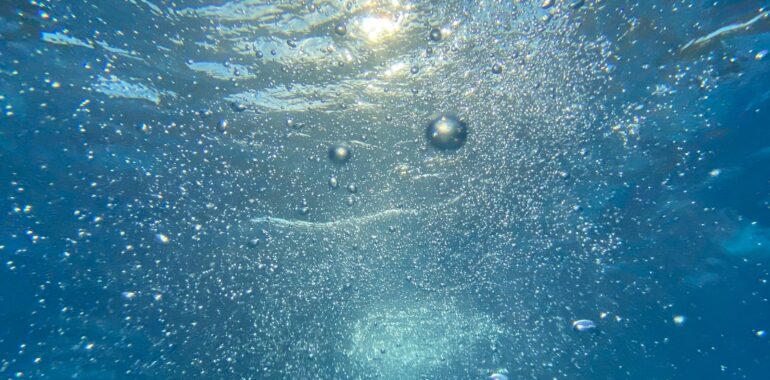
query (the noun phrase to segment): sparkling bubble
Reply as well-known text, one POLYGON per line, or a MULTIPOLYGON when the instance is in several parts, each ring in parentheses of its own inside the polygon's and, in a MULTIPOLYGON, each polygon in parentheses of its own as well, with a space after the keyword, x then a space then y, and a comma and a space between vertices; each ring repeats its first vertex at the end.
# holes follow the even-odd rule
POLYGON ((682 315, 675 315, 672 320, 678 326, 682 326, 686 321, 686 317, 682 315))
POLYGON ((488 380, 507 380, 509 379, 508 376, 502 373, 495 372, 489 376, 488 380))
POLYGON ((330 147, 328 151, 328 156, 330 160, 334 163, 339 164, 343 164, 350 160, 352 154, 350 149, 347 145, 343 144, 335 144, 330 147))
POLYGON ((410 71, 412 74, 416 74, 419 73, 419 67, 415 65, 411 67, 410 71))
POLYGON ((351 193, 353 194, 357 192, 357 186, 353 183, 352 183, 348 185, 347 190, 351 193))
POLYGON ((574 330, 580 332, 584 332, 595 331, 597 327, 595 323, 593 321, 585 319, 579 319, 581 320, 577 320, 573 321, 572 326, 574 330))
POLYGON ((431 122, 426 129, 426 137, 431 145, 436 148, 442 150, 456 150, 463 146, 467 137, 468 131, 467 125, 455 116, 447 114, 438 117, 431 122))
POLYGON ((332 176, 331 178, 330 176, 328 183, 330 188, 335 189, 339 186, 339 185, 338 181, 336 177, 332 176))
POLYGON ((503 71, 503 66, 501 62, 497 62, 495 63, 494 63, 491 69, 491 70, 493 74, 501 74, 503 71))

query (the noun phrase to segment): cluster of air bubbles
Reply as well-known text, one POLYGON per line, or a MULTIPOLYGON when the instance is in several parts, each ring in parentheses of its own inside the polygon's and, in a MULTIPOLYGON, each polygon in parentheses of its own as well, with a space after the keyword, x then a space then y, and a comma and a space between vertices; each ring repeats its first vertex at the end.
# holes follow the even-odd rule
POLYGON ((305 216, 309 214, 310 213, 310 209, 306 200, 303 200, 300 205, 299 209, 298 210, 301 215, 305 216))
POLYGON ((431 145, 435 148, 441 150, 456 150, 463 146, 467 138, 468 133, 468 129, 466 124, 454 115, 446 114, 438 117, 431 121, 426 129, 426 137, 431 145))

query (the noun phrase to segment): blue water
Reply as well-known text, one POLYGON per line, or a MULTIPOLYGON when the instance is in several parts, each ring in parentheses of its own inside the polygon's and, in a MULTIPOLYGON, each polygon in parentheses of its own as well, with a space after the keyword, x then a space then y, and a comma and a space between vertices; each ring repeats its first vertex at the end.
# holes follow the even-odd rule
POLYGON ((770 5, 768 1, 596 1, 406 1, 113 0, 5 1, 0 4, 0 278, 0 378, 18 379, 767 379, 770 368, 770 5))

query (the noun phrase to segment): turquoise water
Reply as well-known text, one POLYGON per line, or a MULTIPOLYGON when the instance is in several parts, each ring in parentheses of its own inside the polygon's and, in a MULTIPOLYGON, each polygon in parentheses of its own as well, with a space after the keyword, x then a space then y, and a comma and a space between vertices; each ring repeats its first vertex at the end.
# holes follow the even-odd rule
POLYGON ((37 1, 6 0, 0 6, 0 247, 0 378, 50 379, 765 379, 770 370, 770 107, 770 4, 766 1, 613 1, 607 0, 409 1, 109 0, 37 1))

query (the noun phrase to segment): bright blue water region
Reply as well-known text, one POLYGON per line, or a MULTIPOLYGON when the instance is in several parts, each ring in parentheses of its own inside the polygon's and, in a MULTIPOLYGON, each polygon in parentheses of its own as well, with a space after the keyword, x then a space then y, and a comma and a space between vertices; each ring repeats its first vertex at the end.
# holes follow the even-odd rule
POLYGON ((770 363, 770 0, 3 0, 0 9, 0 379, 495 379, 769 379, 770 363))

